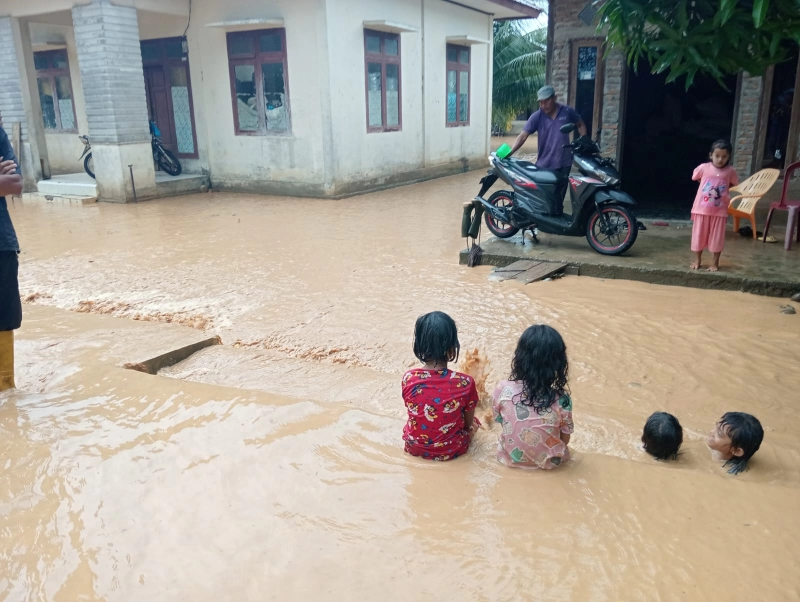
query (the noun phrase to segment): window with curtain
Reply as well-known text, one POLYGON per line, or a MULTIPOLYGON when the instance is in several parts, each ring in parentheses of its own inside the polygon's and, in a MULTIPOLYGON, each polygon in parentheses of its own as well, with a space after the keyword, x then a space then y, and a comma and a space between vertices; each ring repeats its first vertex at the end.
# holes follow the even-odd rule
POLYGON ((290 132, 287 59, 284 28, 253 31, 228 33, 227 38, 235 129, 236 133, 242 135, 284 134, 290 132))
POLYGON ((368 132, 376 132, 399 131, 402 126, 400 38, 398 34, 366 30, 364 34, 365 56, 367 127, 368 132))
POLYGON ((469 125, 470 95, 470 67, 471 59, 469 47, 453 45, 448 44, 446 48, 446 121, 448 126, 464 126, 469 125))
POLYGON ((75 112, 68 60, 66 50, 34 52, 34 63, 45 129, 57 131, 72 132, 77 131, 75 112))

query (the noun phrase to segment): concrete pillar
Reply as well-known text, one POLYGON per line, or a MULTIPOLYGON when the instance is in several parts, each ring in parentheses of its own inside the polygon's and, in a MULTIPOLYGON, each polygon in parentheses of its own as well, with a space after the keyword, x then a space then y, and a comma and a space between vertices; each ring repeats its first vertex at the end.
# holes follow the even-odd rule
POLYGON ((752 76, 746 73, 742 73, 739 78, 738 93, 734 118, 733 153, 733 164, 741 181, 753 173, 755 160, 758 150, 759 117, 763 87, 763 78, 759 76, 752 76))
POLYGON ((37 181, 50 177, 50 173, 41 107, 35 73, 29 28, 26 22, 14 17, 0 17, 0 116, 10 138, 12 134, 12 123, 20 122, 21 138, 21 149, 16 149, 23 174, 25 191, 36 190, 37 181))
POLYGON ((155 174, 151 150, 137 14, 135 8, 115 5, 102 1, 74 7, 72 11, 74 31, 97 182, 98 200, 125 202, 134 200, 128 165, 132 165, 137 195, 143 198, 156 196, 155 174))
MULTIPOLYGON (((604 55, 604 73, 601 129, 601 148, 604 155, 614 158, 621 165, 623 145, 623 128, 627 87, 627 79, 628 67, 624 55, 618 51, 612 51, 604 55)), ((637 127, 633 123, 631 127, 637 127)))

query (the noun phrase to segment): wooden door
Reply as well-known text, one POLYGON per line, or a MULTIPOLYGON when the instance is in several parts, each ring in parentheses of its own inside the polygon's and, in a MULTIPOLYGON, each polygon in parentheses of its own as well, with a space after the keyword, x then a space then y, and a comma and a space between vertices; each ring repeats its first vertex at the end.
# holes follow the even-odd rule
POLYGON ((144 70, 147 101, 149 116, 156 124, 160 131, 162 144, 174 153, 178 152, 175 137, 175 130, 167 94, 167 89, 164 70, 163 66, 146 66, 144 70))

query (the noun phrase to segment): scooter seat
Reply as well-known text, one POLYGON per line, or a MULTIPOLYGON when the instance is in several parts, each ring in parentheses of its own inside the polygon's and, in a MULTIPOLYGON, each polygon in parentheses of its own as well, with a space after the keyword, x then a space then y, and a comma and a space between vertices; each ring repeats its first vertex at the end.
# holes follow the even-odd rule
POLYGON ((516 167, 527 176, 537 183, 546 184, 557 184, 564 181, 567 178, 558 172, 540 168, 531 162, 519 160, 520 161, 516 161, 516 167))

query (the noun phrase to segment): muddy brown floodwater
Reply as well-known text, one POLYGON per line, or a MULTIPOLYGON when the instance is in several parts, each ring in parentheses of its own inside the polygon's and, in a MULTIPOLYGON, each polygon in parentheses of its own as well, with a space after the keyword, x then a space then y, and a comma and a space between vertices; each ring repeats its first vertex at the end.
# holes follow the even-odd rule
POLYGON ((19 335, 19 392, 0 394, 0 599, 9 601, 430 600, 661 600, 796 600, 800 596, 798 523, 800 503, 800 317, 779 313, 779 299, 575 277, 529 285, 488 282, 489 269, 458 266, 460 204, 476 192, 478 173, 343 200, 323 201, 214 193, 132 205, 84 207, 16 202, 11 212, 24 248, 20 273, 27 318, 19 335), (480 431, 467 457, 438 465, 404 455, 400 439, 404 416, 398 380, 412 364, 411 337, 415 317, 434 308, 451 313, 458 325, 465 358, 492 383, 506 376, 516 339, 530 323, 550 323, 562 333, 569 348, 575 424, 571 462, 551 473, 507 469, 494 460, 495 431, 480 431), (728 410, 750 411, 761 419, 767 435, 748 472, 732 478, 705 448, 705 433, 728 410), (220 335, 223 341, 152 377, 117 367, 191 329, 220 335), (684 425, 684 451, 678 462, 656 463, 637 448, 643 422, 655 409, 673 412, 684 425))

